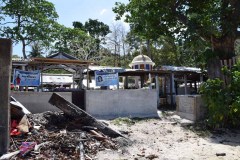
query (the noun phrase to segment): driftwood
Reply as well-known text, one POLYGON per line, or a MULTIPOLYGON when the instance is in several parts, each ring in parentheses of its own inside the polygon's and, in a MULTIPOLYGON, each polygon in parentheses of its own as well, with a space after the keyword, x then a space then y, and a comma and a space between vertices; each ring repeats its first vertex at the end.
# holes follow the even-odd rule
POLYGON ((119 133, 116 131, 115 131, 93 117, 89 114, 83 110, 65 99, 61 96, 56 93, 53 93, 49 101, 49 103, 55 106, 64 112, 64 115, 72 119, 74 123, 73 125, 80 127, 86 126, 90 126, 95 127, 101 132, 104 134, 114 138, 119 136, 124 137, 119 133))
POLYGON ((94 130, 90 130, 89 132, 94 135, 94 136, 97 140, 101 140, 105 141, 107 138, 103 136, 94 130))

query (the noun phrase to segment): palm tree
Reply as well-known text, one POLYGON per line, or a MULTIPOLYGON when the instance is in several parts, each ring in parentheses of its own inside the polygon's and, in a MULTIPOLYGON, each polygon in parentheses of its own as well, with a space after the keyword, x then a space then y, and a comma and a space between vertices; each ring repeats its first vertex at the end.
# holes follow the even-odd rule
POLYGON ((39 42, 34 42, 31 46, 31 50, 29 55, 28 56, 29 58, 38 57, 45 57, 41 54, 45 54, 43 52, 43 48, 39 42))

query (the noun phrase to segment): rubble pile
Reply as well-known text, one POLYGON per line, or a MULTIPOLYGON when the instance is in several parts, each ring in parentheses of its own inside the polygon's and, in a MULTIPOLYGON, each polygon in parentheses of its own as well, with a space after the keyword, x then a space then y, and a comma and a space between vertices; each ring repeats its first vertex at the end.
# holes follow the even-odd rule
POLYGON ((27 116, 33 128, 30 128, 30 132, 20 135, 11 137, 10 152, 18 151, 23 142, 32 142, 36 143, 33 148, 29 148, 26 152, 21 152, 13 159, 76 159, 80 159, 81 154, 84 154, 85 159, 94 159, 94 158, 98 151, 104 150, 106 149, 117 150, 118 146, 116 142, 111 138, 103 134, 93 127, 87 126, 83 127, 80 129, 69 130, 63 129, 69 127, 67 121, 61 121, 66 119, 61 112, 45 112, 47 113, 35 114, 31 114, 27 116), (80 153, 80 148, 82 142, 84 151, 84 153, 80 153), (54 118, 55 118, 55 121, 49 121, 54 118), (54 125, 57 123, 59 125, 54 125))
POLYGON ((5 154, 0 157, 0 160, 5 159, 79 159, 83 160, 88 159, 96 159, 96 154, 102 150, 116 150, 120 147, 117 142, 117 137, 123 137, 120 133, 112 129, 73 104, 69 102, 59 95, 54 93, 50 99, 50 103, 61 109, 64 112, 46 112, 38 114, 31 114, 27 109, 14 99, 12 99, 11 108, 11 128, 10 132, 11 138, 9 150, 9 153, 5 154))

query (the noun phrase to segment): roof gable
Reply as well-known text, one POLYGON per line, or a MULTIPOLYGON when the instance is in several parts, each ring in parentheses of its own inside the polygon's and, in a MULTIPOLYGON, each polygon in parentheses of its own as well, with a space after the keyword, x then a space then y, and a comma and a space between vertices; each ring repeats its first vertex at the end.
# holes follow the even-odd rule
POLYGON ((49 56, 47 58, 61 59, 66 59, 77 60, 77 58, 68 54, 60 52, 58 53, 56 53, 49 56))

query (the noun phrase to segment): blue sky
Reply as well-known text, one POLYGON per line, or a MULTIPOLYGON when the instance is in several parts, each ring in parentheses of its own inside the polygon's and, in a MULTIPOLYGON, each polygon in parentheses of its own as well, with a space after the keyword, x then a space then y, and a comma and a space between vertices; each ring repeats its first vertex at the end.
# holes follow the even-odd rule
MULTIPOLYGON (((58 21, 59 23, 64 25, 67 27, 72 27, 72 22, 75 21, 79 21, 83 23, 84 24, 89 18, 94 19, 98 19, 98 20, 103 22, 111 27, 112 24, 116 22, 114 21, 115 17, 115 14, 111 11, 114 6, 115 2, 129 3, 129 0, 48 0, 48 1, 53 3, 57 12, 59 16, 58 21)), ((18 54, 16 55, 22 56, 21 47, 20 45, 17 45, 13 47, 13 54, 18 54)), ((29 51, 29 48, 27 48, 27 51, 29 51)))

